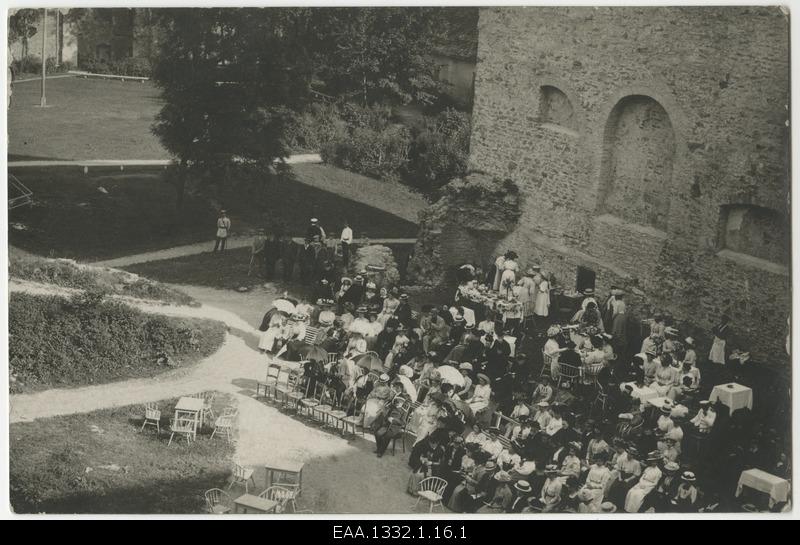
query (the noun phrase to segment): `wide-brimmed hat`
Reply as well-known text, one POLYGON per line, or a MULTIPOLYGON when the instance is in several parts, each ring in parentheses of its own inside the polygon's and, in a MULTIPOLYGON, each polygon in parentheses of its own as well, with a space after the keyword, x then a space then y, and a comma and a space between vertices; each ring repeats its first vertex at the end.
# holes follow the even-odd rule
POLYGON ((364 305, 360 305, 362 306, 357 307, 356 312, 366 314, 368 311, 368 307, 364 305))
POLYGON ((409 295, 406 293, 404 293, 400 295, 399 299, 402 300, 407 300, 409 299, 409 295))
POLYGON ((473 367, 471 363, 467 362, 464 362, 459 364, 458 368, 460 369, 458 370, 463 370, 472 371, 473 367))
POLYGON ((355 281, 358 282, 364 281, 363 280, 363 276, 361 274, 357 274, 355 277, 355 281))
POLYGON ((593 288, 585 288, 582 292, 583 295, 587 296, 591 296, 595 293, 593 288))
POLYGON ((494 476, 494 479, 500 482, 510 482, 513 480, 510 474, 506 471, 500 470, 502 471, 498 471, 494 476))
POLYGON ((657 351, 655 347, 652 346, 647 348, 644 353, 646 355, 657 356, 657 351))
POLYGON ((694 473, 690 471, 685 471, 682 475, 682 480, 688 482, 694 482, 696 481, 696 477, 694 473))
POLYGON ((403 376, 410 378, 413 377, 414 373, 413 369, 408 365, 401 365, 398 371, 398 375, 403 376))
POLYGON ((353 280, 351 278, 347 277, 343 277, 342 276, 341 281, 342 284, 347 283, 352 284, 353 280))
POLYGON ((664 465, 664 470, 670 472, 675 472, 679 470, 680 469, 680 465, 675 462, 671 461, 667 461, 664 465))
POLYGON ((556 326, 551 326, 547 329, 546 333, 548 337, 554 337, 559 335, 561 331, 560 327, 556 326))
POLYGON ((600 512, 607 513, 614 513, 617 511, 617 507, 614 503, 610 502, 603 502, 600 506, 600 512))
POLYGON ((379 376, 379 382, 388 382, 390 379, 389 375, 385 373, 384 373, 379 376))
POLYGON ((580 451, 582 449, 582 445, 580 442, 576 441, 573 441, 569 443, 569 445, 570 449, 574 449, 578 451, 580 451))
POLYGON ((514 488, 521 492, 526 493, 532 492, 532 488, 529 482, 525 480, 520 480, 515 484, 514 488))
POLYGON ((493 460, 488 460, 485 465, 485 469, 490 470, 496 468, 497 466, 496 462, 493 460))
POLYGON ((687 337, 684 339, 684 343, 688 346, 693 347, 695 343, 695 340, 690 336, 691 337, 687 337))
POLYGON ((672 410, 672 409, 669 405, 665 405, 660 408, 661 412, 666 415, 670 415, 672 410))
POLYGON ((477 378, 479 381, 483 380, 490 384, 491 380, 486 374, 482 373, 478 373, 477 378))
POLYGON ((318 221, 318 219, 316 218, 311 218, 310 221, 312 223, 317 223, 318 221))
POLYGON ((377 288, 376 284, 373 282, 368 282, 366 285, 366 289, 369 290, 376 290, 377 288))
POLYGON ((549 475, 556 474, 558 473, 558 469, 556 465, 552 464, 548 464, 545 468, 544 473, 549 475))
POLYGON ((550 404, 549 403, 545 401, 540 401, 542 402, 537 403, 537 407, 544 408, 549 408, 550 404))

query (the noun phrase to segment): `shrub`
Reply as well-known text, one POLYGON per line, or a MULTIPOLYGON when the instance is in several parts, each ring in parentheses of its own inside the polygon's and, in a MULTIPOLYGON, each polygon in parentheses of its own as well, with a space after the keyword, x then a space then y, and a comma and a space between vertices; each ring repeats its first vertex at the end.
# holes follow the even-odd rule
POLYGON ((146 314, 124 304, 105 300, 103 290, 88 290, 68 300, 60 297, 41 297, 13 292, 9 304, 9 358, 13 391, 65 385, 100 383, 133 376, 148 376, 160 370, 158 360, 164 353, 174 361, 192 361, 210 354, 223 342, 225 328, 221 323, 204 320, 178 319, 146 314))
POLYGON ((99 74, 108 74, 139 77, 150 77, 152 72, 152 66, 150 60, 145 57, 131 57, 115 60, 111 60, 97 59, 93 56, 81 57, 79 65, 82 70, 92 73, 99 74))
POLYGON ((449 108, 435 117, 428 117, 420 124, 413 129, 414 135, 409 153, 409 159, 405 176, 407 183, 427 194, 435 194, 447 183, 466 174, 469 150, 470 128, 470 120, 467 114, 449 108))
POLYGON ((377 272, 375 281, 378 288, 397 286, 400 280, 399 271, 393 254, 391 249, 382 245, 368 245, 358 249, 353 263, 354 271, 367 270, 369 266, 376 266, 382 269, 382 271, 377 272))

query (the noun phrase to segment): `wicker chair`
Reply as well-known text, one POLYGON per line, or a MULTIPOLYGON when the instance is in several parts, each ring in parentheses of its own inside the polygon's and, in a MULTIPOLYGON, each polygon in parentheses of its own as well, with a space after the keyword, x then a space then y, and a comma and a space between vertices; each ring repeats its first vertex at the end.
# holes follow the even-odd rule
POLYGON ((229 495, 224 491, 217 488, 206 491, 204 495, 206 506, 206 512, 210 514, 225 514, 230 512, 231 508, 227 506, 232 501, 229 495))
POLYGON ((414 506, 415 510, 421 499, 429 500, 430 506, 428 511, 432 513, 435 506, 443 507, 442 501, 444 492, 447 486, 447 482, 445 479, 438 477, 428 477, 420 481, 417 493, 418 496, 417 501, 414 506))

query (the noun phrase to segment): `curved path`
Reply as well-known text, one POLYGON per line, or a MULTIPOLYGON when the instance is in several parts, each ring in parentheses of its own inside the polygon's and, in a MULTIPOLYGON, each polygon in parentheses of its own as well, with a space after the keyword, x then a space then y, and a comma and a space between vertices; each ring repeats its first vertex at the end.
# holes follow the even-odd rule
MULTIPOLYGON (((305 464, 303 476, 304 486, 300 506, 316 513, 407 513, 412 511, 413 499, 404 493, 408 470, 402 452, 377 459, 372 452, 374 446, 360 437, 349 440, 301 422, 254 398, 256 382, 265 372, 263 357, 255 350, 256 330, 234 312, 207 305, 196 307, 160 304, 156 302, 119 298, 143 311, 177 316, 220 320, 236 332, 228 335, 218 351, 190 368, 174 370, 153 378, 125 380, 121 382, 70 389, 55 389, 29 394, 10 396, 10 423, 154 401, 209 390, 232 394, 239 409, 238 435, 236 441, 237 462, 256 469, 256 483, 265 483, 264 465, 282 460, 301 461, 305 464)), ((45 295, 70 295, 77 291, 44 284, 12 280, 9 291, 45 295)), ((201 300, 218 301, 230 296, 229 292, 207 288, 197 289, 185 287, 191 295, 201 300)), ((271 293, 265 289, 263 305, 271 293)), ((245 313, 253 317, 253 307, 245 313)))

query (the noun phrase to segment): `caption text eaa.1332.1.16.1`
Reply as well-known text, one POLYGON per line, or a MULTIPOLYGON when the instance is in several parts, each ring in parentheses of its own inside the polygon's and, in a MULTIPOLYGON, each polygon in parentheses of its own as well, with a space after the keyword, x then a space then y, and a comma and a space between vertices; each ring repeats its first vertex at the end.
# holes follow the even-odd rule
POLYGON ((467 539, 465 526, 435 525, 421 525, 417 526, 403 525, 382 525, 372 526, 350 525, 333 525, 333 539, 443 539, 467 539))

